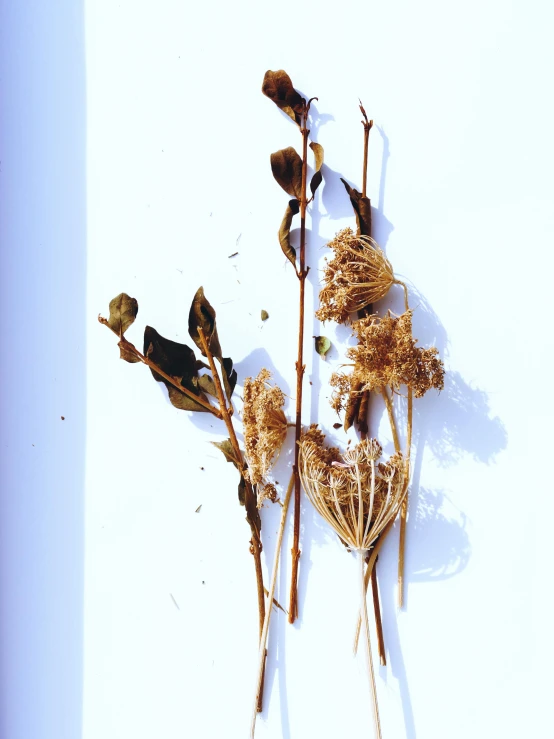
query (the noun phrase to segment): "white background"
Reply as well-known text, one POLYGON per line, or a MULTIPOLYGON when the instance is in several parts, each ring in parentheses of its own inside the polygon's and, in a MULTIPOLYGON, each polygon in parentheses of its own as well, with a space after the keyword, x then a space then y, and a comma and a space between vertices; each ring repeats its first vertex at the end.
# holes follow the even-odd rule
MULTIPOLYGON (((271 177, 269 153, 301 141, 295 126, 259 92, 265 69, 286 69, 302 94, 319 97, 312 135, 325 148, 324 184, 317 195, 309 225, 307 313, 313 315, 326 240, 354 220, 339 175, 361 187, 362 133, 358 97, 376 123, 370 137, 368 192, 374 207, 374 235, 412 289, 415 334, 423 345, 437 345, 448 369, 445 391, 417 404, 407 563, 407 607, 397 612, 395 579, 397 532, 393 531, 380 559, 379 576, 389 666, 377 675, 384 738, 552 737, 551 535, 552 487, 550 470, 552 334, 550 312, 554 223, 551 10, 547 3, 469 2, 299 4, 143 2, 28 2, 2 6, 2 109, 7 112, 1 135, 2 363, 2 492, 0 512, 1 736, 7 739, 246 737, 253 693, 257 621, 254 576, 243 509, 237 503, 235 471, 209 442, 226 436, 216 419, 174 410, 145 368, 120 362, 114 339, 95 319, 122 290, 139 299, 139 315, 127 337, 140 347, 143 325, 153 325, 166 337, 189 344, 186 319, 193 294, 201 283, 216 310, 223 351, 234 357, 240 381, 267 365, 285 392, 293 394, 298 283, 275 238, 288 199, 271 177)), ((292 628, 279 611, 271 624, 265 709, 256 736, 287 739, 372 734, 369 696, 362 663, 350 652, 357 601, 355 562, 305 501, 302 513, 300 619, 292 628)), ((319 419, 327 431, 336 420, 328 406, 328 376, 341 362, 350 332, 309 319, 307 323, 306 423, 319 419), (331 337, 333 348, 325 364, 312 351, 312 334, 331 337)), ((279 509, 263 509, 264 567, 272 567, 279 509)), ((277 599, 287 606, 291 526, 287 527, 277 599)), ((285 483, 293 436, 276 474, 285 483)), ((395 293, 380 309, 401 305, 395 293)))

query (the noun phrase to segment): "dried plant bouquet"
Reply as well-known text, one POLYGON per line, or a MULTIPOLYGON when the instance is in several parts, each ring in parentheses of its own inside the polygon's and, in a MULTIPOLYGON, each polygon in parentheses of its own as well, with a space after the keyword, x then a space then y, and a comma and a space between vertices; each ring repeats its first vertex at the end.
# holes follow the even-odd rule
MULTIPOLYGON (((299 295, 294 423, 286 421, 284 392, 272 383, 269 371, 262 367, 257 377, 244 379, 242 410, 243 449, 239 443, 233 404, 237 375, 231 358, 223 354, 217 330, 215 311, 200 287, 191 303, 188 324, 189 335, 202 358, 189 346, 169 340, 149 326, 145 327, 142 352, 125 337, 138 313, 138 301, 122 292, 109 303, 109 317, 98 319, 117 336, 121 359, 132 364, 141 363, 148 366, 155 381, 165 385, 171 404, 184 411, 209 413, 222 422, 229 438, 214 444, 238 471, 238 494, 250 531, 249 547, 253 557, 257 590, 259 653, 250 734, 254 738, 257 712, 261 711, 268 636, 283 536, 289 504, 294 494, 294 514, 289 619, 292 623, 298 615, 298 577, 300 553, 300 492, 302 487, 311 503, 337 534, 344 545, 358 554, 360 583, 360 617, 364 635, 376 733, 381 734, 366 596, 371 578, 380 658, 385 663, 375 566, 381 545, 400 514, 399 597, 402 603, 404 546, 412 437, 413 401, 432 388, 442 389, 445 371, 435 349, 418 347, 412 333, 412 317, 406 285, 395 276, 392 265, 371 236, 371 203, 366 193, 369 132, 373 126, 360 102, 364 132, 363 185, 361 193, 342 180, 356 216, 357 233, 348 228, 341 231, 327 244, 332 253, 323 274, 317 319, 351 325, 357 343, 346 351, 346 363, 331 376, 332 408, 344 417, 344 430, 357 423, 362 439, 342 453, 335 447, 325 445, 325 436, 315 424, 306 429, 302 423, 304 363, 305 283, 309 270, 306 261, 308 207, 322 181, 323 147, 309 138, 312 99, 306 100, 293 86, 289 76, 282 70, 266 73, 261 90, 297 126, 302 142, 301 156, 291 146, 270 155, 273 178, 290 197, 278 233, 279 245, 298 279, 299 295), (294 459, 283 501, 273 567, 267 591, 264 585, 261 559, 262 545, 260 509, 280 496, 272 471, 286 438, 288 426, 295 426, 294 459), (393 455, 384 460, 382 445, 374 438, 368 438, 368 408, 373 395, 383 398, 395 446, 393 455), (403 287, 405 310, 399 317, 389 312, 380 316, 372 307, 396 285, 403 287), (404 449, 397 421, 396 398, 406 397, 404 449), (291 242, 291 227, 295 216, 300 215, 300 240, 298 252, 291 242), (314 158, 308 197, 308 147, 314 158)), ((330 346, 326 337, 316 337, 316 347, 323 355, 330 346)))

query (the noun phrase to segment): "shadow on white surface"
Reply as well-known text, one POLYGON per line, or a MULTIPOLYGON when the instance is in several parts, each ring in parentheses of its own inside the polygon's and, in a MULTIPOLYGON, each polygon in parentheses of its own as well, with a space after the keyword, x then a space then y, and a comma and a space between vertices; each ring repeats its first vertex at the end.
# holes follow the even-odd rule
POLYGON ((86 387, 85 364, 85 310, 86 286, 84 9, 81 3, 64 0, 54 3, 23 1, 2 4, 0 53, 2 73, 0 84, 3 118, 0 136, 1 266, 2 377, 0 533, 0 735, 6 739, 76 739, 82 732, 83 539, 86 387))

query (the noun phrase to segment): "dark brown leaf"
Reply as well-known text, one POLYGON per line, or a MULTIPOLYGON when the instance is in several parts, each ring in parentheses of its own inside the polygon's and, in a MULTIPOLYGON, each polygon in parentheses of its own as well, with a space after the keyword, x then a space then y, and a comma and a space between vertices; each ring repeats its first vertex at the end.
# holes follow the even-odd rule
POLYGON ((120 358, 130 363, 136 363, 141 361, 134 353, 127 348, 125 340, 118 342, 120 350, 120 358))
POLYGON ((198 331, 199 326, 203 329, 210 352, 216 357, 221 358, 222 354, 217 333, 216 323, 215 319, 216 315, 215 311, 205 296, 202 286, 197 291, 192 302, 189 314, 189 334, 200 350, 206 356, 202 347, 198 331))
POLYGON ((198 377, 198 386, 206 393, 214 397, 217 397, 217 393, 214 381, 210 375, 205 374, 198 377))
POLYGON ((350 186, 345 180, 341 178, 346 190, 349 195, 351 202, 355 212, 358 228, 358 232, 362 235, 371 236, 371 226, 372 224, 370 199, 362 196, 362 194, 350 186))
POLYGON ((233 367, 233 360, 229 357, 227 358, 218 358, 222 368, 223 382, 227 398, 230 402, 237 380, 237 374, 233 367))
POLYGON ((292 199, 289 202, 279 230, 279 240, 283 253, 296 268, 296 251, 290 242, 290 229, 294 215, 298 214, 300 205, 298 199, 292 199))
POLYGON ((235 454, 230 438, 229 438, 221 442, 211 442, 214 446, 218 448, 225 455, 226 461, 232 463, 240 472, 241 470, 240 463, 236 458, 235 454))
POLYGON ((127 329, 131 326, 135 319, 138 312, 138 303, 136 299, 132 298, 125 293, 121 293, 109 302, 109 316, 108 323, 109 327, 121 337, 123 336, 127 329))
POLYGON ((287 73, 283 70, 274 71, 268 70, 265 74, 262 86, 262 92, 269 98, 285 113, 300 126, 301 121, 301 115, 305 107, 305 100, 294 88, 291 80, 287 73))
POLYGON ((302 191, 302 161, 296 150, 292 147, 288 147, 273 153, 270 158, 271 166, 274 177, 280 186, 292 197, 300 199, 302 191))
POLYGON ((321 167, 324 161, 324 152, 323 147, 319 144, 312 141, 309 145, 314 153, 315 159, 315 167, 314 165, 315 172, 310 181, 310 188, 313 196, 322 181, 321 167))
POLYGON ((246 483, 245 479, 242 474, 240 477, 238 488, 238 496, 240 505, 244 506, 246 497, 246 483))
MULTIPOLYGON (((206 400, 199 385, 194 351, 188 346, 174 342, 160 335, 154 328, 147 326, 144 335, 144 354, 164 372, 177 380, 180 384, 199 397, 206 400)), ((204 407, 196 403, 193 399, 181 392, 172 384, 155 371, 151 370, 154 379, 158 382, 162 382, 167 386, 170 402, 177 408, 189 411, 207 412, 204 407)))

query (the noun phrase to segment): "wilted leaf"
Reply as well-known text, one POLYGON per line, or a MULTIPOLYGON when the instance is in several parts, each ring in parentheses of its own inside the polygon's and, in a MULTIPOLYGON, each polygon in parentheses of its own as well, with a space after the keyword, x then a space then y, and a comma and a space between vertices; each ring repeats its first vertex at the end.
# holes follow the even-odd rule
POLYGON ((267 311, 263 309, 261 311, 261 319, 262 321, 266 321, 269 317, 269 315, 267 311))
POLYGON ((285 149, 272 153, 270 159, 273 176, 281 187, 292 197, 300 199, 302 190, 302 160, 296 151, 292 146, 285 149))
MULTIPOLYGON (((206 399, 199 387, 195 355, 193 350, 188 346, 174 342, 160 335, 154 328, 146 326, 144 336, 144 354, 164 372, 174 378, 182 385, 190 391, 204 400, 206 399)), ((181 410, 206 412, 208 410, 197 403, 187 395, 181 392, 172 384, 155 371, 151 370, 154 379, 158 382, 162 382, 167 386, 170 403, 181 410)))
POLYGON ((223 383, 226 395, 228 400, 231 401, 231 397, 237 381, 237 374, 233 367, 233 360, 229 357, 227 358, 218 358, 222 368, 223 383))
POLYGON ((120 349, 120 358, 130 363, 136 363, 141 361, 133 352, 126 348, 126 341, 119 341, 118 345, 120 349))
POLYGON ((341 422, 337 422, 333 424, 333 428, 336 429, 337 429, 341 428, 343 424, 339 423, 341 422))
POLYGON ((246 490, 246 483, 245 479, 242 474, 240 477, 238 488, 238 496, 240 505, 245 506, 246 490))
POLYGON ((315 159, 315 172, 310 181, 310 188, 313 196, 314 195, 322 180, 322 173, 320 171, 324 161, 324 152, 323 147, 319 144, 312 141, 309 145, 314 153, 315 159))
POLYGON ((262 86, 262 92, 269 98, 285 113, 300 126, 302 112, 305 106, 305 100, 294 88, 291 80, 287 73, 283 70, 272 71, 268 70, 265 74, 262 86))
POLYGON ((198 379, 198 386, 205 392, 214 397, 217 397, 217 393, 214 381, 210 375, 201 375, 198 379))
POLYGON ((350 186, 345 180, 341 178, 346 190, 349 195, 351 202, 355 212, 358 228, 358 232, 362 235, 371 236, 371 227, 372 223, 370 199, 362 196, 362 194, 350 186))
POLYGON ((108 323, 109 327, 121 337, 123 336, 127 329, 131 326, 135 319, 138 312, 138 303, 136 299, 132 298, 125 293, 121 293, 109 302, 109 316, 108 323))
POLYGON ((199 326, 203 329, 210 352, 215 356, 221 358, 222 354, 217 333, 216 323, 215 319, 216 315, 215 311, 205 296, 202 286, 197 291, 192 302, 189 314, 189 334, 198 347, 202 352, 206 356, 202 347, 198 331, 199 326))
POLYGON ((294 215, 298 214, 300 205, 298 199, 292 199, 289 202, 279 230, 279 240, 282 250, 285 255, 294 266, 296 266, 296 251, 290 243, 290 229, 294 215))
POLYGON ((323 336, 315 336, 315 348, 318 354, 325 360, 326 355, 331 347, 331 341, 327 337, 323 336))
POLYGON ((211 442, 214 446, 221 450, 225 457, 227 462, 231 462, 240 472, 240 463, 236 458, 234 450, 230 439, 227 439, 221 442, 211 442))

